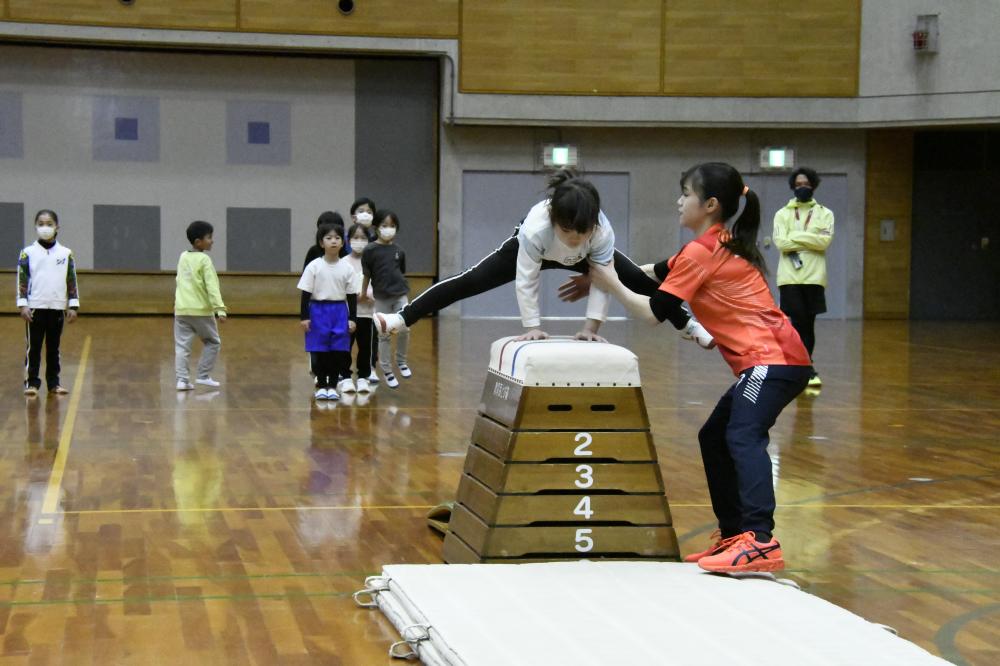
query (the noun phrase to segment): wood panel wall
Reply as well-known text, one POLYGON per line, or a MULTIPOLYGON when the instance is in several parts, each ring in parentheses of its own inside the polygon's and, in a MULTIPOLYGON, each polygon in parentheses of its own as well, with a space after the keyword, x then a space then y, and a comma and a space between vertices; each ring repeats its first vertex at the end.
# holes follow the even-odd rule
POLYGON ((861 11, 860 0, 811 0, 800 4, 773 0, 743 0, 736 2, 721 0, 665 0, 663 93, 677 95, 741 96, 827 96, 848 97, 857 95, 861 11))
POLYGON ((457 38, 459 31, 459 0, 356 0, 354 12, 346 17, 337 10, 337 0, 295 0, 291 2, 276 2, 272 0, 240 0, 240 29, 267 32, 315 33, 345 35, 388 36, 408 36, 442 38, 457 38))
POLYGON ((721 0, 626 0, 616 3, 592 0, 539 3, 531 0, 463 0, 461 35, 462 90, 470 92, 540 92, 625 95, 642 94, 729 96, 852 96, 857 95, 861 0, 816 0, 798 5, 774 0, 748 0, 738 3, 721 0))
POLYGON ((137 0, 131 5, 124 5, 118 0, 5 0, 9 6, 9 18, 13 20, 57 23, 114 26, 137 26, 155 28, 167 28, 235 30, 237 26, 237 10, 238 0, 137 0))
POLYGON ((74 24, 344 35, 460 38, 461 90, 471 92, 630 95, 773 96, 784 97, 817 96, 845 97, 857 95, 858 79, 861 0, 816 0, 797 4, 771 0, 620 0, 614 3, 599 0, 358 0, 350 16, 339 14, 336 0, 137 0, 129 7, 116 0, 1 0, 8 20, 74 24))
POLYGON ((869 130, 867 138, 866 210, 865 215, 864 318, 883 319, 905 319, 909 318, 910 264, 912 235, 913 131, 907 129, 869 130), (880 241, 880 226, 883 219, 895 220, 895 241, 880 241))
POLYGON ((660 90, 661 0, 620 0, 616 2, 589 0, 539 2, 535 0, 463 0, 461 34, 461 88, 469 92, 541 92, 597 94, 657 94, 660 90))

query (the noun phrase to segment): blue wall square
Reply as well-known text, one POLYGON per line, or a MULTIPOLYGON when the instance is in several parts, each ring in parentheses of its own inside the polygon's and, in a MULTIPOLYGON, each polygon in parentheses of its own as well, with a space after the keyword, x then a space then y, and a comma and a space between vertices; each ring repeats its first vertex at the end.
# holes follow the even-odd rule
POLYGON ((266 145, 270 144, 270 122, 251 121, 247 123, 247 129, 248 143, 253 144, 266 145))
POLYGON ((114 131, 116 140, 123 141, 138 141, 138 119, 129 117, 116 117, 114 121, 115 125, 114 131))

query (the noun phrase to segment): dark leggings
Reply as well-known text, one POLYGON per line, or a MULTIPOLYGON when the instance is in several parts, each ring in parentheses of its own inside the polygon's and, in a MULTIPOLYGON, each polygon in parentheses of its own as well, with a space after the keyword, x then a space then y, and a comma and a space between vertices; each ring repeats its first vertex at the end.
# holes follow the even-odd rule
POLYGON ((314 356, 315 362, 314 368, 317 379, 317 388, 335 388, 338 382, 351 377, 350 365, 351 359, 349 351, 327 351, 325 352, 316 352, 314 356))
MULTIPOLYGON (((519 244, 516 234, 507 239, 500 247, 467 270, 437 283, 422 293, 401 310, 401 314, 407 326, 411 326, 421 319, 460 300, 483 293, 492 289, 514 281, 519 244)), ((634 292, 648 296, 654 295, 660 284, 648 276, 624 254, 615 249, 614 258, 614 267, 624 285, 634 292)), ((587 274, 589 266, 586 260, 569 267, 556 262, 545 260, 541 266, 543 270, 557 268, 587 274)))
POLYGON ((60 342, 64 321, 64 312, 60 310, 44 309, 33 309, 32 314, 32 321, 26 324, 27 349, 26 354, 26 385, 39 389, 42 383, 39 378, 43 340, 46 348, 46 380, 49 391, 60 385, 60 342))
POLYGON ((815 323, 816 315, 803 313, 797 313, 793 315, 786 312, 789 316, 793 327, 798 333, 808 353, 810 358, 812 358, 815 342, 815 323))
POLYGON ((356 330, 351 337, 352 348, 357 344, 357 354, 356 359, 357 373, 359 378, 367 379, 371 375, 372 368, 377 360, 377 344, 373 345, 373 340, 375 336, 373 320, 367 316, 359 316, 357 319, 356 330))

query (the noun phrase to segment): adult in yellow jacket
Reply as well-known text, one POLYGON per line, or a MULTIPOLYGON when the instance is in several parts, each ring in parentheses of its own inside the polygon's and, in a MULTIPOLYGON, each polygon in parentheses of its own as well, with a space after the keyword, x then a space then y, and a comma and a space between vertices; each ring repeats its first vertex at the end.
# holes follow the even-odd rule
MULTIPOLYGON (((833 238, 834 230, 834 213, 816 201, 813 195, 821 180, 813 169, 802 167, 790 174, 789 185, 795 196, 775 214, 772 240, 781 253, 777 273, 781 309, 788 315, 812 359, 815 342, 814 324, 817 315, 826 312, 825 290, 827 283, 826 258, 825 253, 833 238)), ((821 381, 815 370, 809 384, 813 387, 820 387, 821 381)))

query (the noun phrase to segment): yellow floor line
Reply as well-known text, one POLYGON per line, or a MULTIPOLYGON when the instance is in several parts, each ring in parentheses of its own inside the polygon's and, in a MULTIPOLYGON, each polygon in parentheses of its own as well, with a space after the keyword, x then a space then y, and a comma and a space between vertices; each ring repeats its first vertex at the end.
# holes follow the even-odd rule
POLYGON ((341 506, 293 506, 271 507, 223 507, 173 508, 114 509, 86 510, 69 510, 62 512, 67 515, 116 514, 145 513, 174 513, 225 512, 264 512, 287 511, 334 511, 357 510, 424 510, 434 508, 435 505, 382 505, 360 506, 353 505, 341 506))
MULTIPOLYGON (((241 507, 169 508, 113 509, 79 510, 67 510, 62 513, 69 515, 119 514, 150 513, 192 513, 304 511, 427 510, 435 505, 349 505, 341 506, 326 506, 241 507)), ((1000 505, 968 505, 934 504, 913 505, 905 504, 778 504, 777 509, 855 509, 946 510, 1000 509, 1000 505)), ((711 508, 709 503, 670 503, 671 508, 711 508)))
POLYGON ((62 479, 71 444, 74 427, 80 401, 91 342, 91 336, 87 335, 84 341, 77 373, 70 398, 70 402, 65 420, 63 424, 60 439, 51 474, 42 505, 42 514, 46 516, 39 520, 39 524, 50 524, 54 521, 51 515, 57 513, 62 479))

